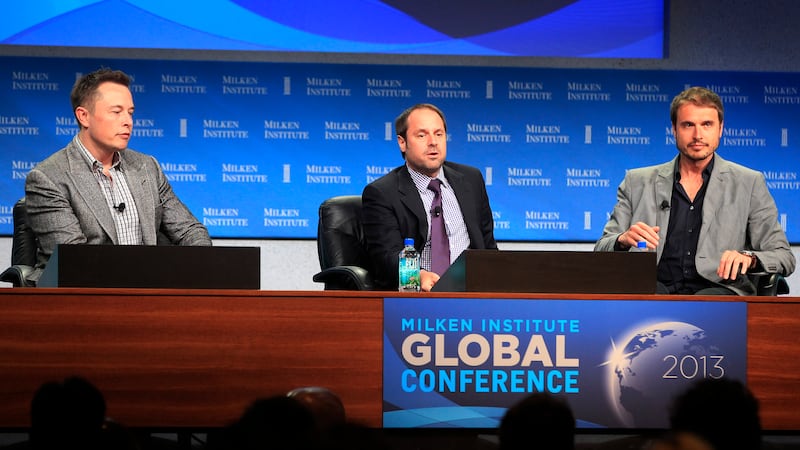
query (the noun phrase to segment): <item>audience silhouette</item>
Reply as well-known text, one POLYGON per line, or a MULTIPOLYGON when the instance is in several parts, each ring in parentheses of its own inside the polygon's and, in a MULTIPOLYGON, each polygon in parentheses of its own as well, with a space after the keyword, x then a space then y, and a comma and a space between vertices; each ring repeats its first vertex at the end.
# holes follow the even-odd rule
POLYGON ((718 379, 708 378, 696 382, 674 400, 669 412, 670 428, 673 435, 667 440, 678 446, 672 447, 681 449, 694 448, 707 448, 715 450, 757 450, 761 448, 762 440, 758 400, 746 386, 738 380, 723 378, 718 379))
POLYGON ((620 439, 603 448, 615 448, 658 450, 756 450, 766 448, 762 442, 758 400, 748 388, 740 381, 726 378, 717 379, 707 378, 698 381, 691 385, 683 392, 674 398, 668 410, 669 428, 663 435, 652 440, 643 435, 636 439, 620 439))
MULTIPOLYGON (((616 440, 597 446, 576 443, 576 422, 572 409, 565 399, 546 393, 534 393, 522 399, 506 411, 498 429, 498 450, 574 450, 578 448, 631 448, 657 450, 762 450, 762 434, 758 400, 741 381, 726 378, 718 379, 707 378, 699 381, 675 398, 669 409, 669 430, 663 437, 654 441, 648 439, 616 440)), ((343 402, 334 392, 322 387, 305 387, 291 390, 287 394, 255 399, 234 423, 217 433, 210 433, 206 448, 210 450, 334 450, 389 449, 393 447, 382 430, 348 421, 343 402)), ((33 395, 30 412, 31 423, 29 440, 21 445, 10 446, 5 448, 43 450, 77 449, 132 450, 155 448, 149 440, 144 447, 125 427, 108 419, 106 415, 106 402, 101 391, 86 379, 79 377, 70 377, 58 382, 53 381, 42 384, 33 395)), ((441 450, 455 448, 441 441, 436 447, 441 450)), ((427 448, 420 442, 414 449, 427 448)))
POLYGON ((287 393, 288 397, 293 398, 309 409, 313 416, 316 428, 319 433, 326 433, 336 427, 346 424, 346 415, 344 405, 340 398, 330 390, 323 387, 310 386, 293 389, 287 393))
POLYGON ((388 450, 391 448, 386 440, 382 430, 368 427, 354 422, 346 422, 334 426, 326 431, 320 438, 318 442, 317 450, 388 450))
POLYGON ((61 382, 46 382, 39 387, 32 398, 30 413, 31 422, 30 437, 31 444, 35 448, 52 448, 66 442, 82 443, 87 440, 96 439, 102 431, 106 415, 106 404, 103 395, 95 386, 85 379, 77 377, 70 377, 61 382))
POLYGON ((135 450, 138 446, 126 428, 107 419, 105 398, 99 389, 86 379, 73 375, 59 382, 52 381, 42 384, 33 395, 30 411, 31 423, 28 446, 36 450, 76 449, 135 450))
POLYGON ((650 448, 652 450, 716 450, 708 441, 694 433, 688 432, 673 432, 660 439, 655 440, 650 448))
POLYGON ((221 434, 209 436, 208 450, 266 450, 270 449, 293 450, 386 450, 390 448, 381 430, 372 428, 347 420, 344 406, 340 398, 330 390, 320 387, 304 387, 291 390, 284 396, 276 396, 259 399, 252 403, 238 420, 224 430, 221 434))
POLYGON ((567 402, 548 393, 534 393, 521 400, 508 409, 501 421, 499 429, 499 450, 533 450, 537 449, 556 450, 573 450, 575 446, 575 430, 576 422, 572 411, 567 402))
POLYGON ((219 437, 209 437, 209 446, 214 449, 237 450, 265 450, 270 449, 293 450, 303 450, 315 448, 317 437, 316 426, 312 412, 297 399, 283 395, 257 399, 252 402, 239 419, 224 430, 219 437))

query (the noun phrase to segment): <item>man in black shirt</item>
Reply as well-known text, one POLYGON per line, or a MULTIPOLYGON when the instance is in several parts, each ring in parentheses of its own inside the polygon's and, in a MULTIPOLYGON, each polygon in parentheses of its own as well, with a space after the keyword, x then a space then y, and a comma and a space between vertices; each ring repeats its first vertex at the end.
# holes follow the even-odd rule
POLYGON ((761 173, 723 159, 716 152, 722 135, 724 111, 720 97, 710 90, 700 87, 692 87, 677 95, 672 103, 670 112, 673 132, 679 153, 674 160, 660 165, 629 170, 618 189, 617 202, 601 237, 595 245, 595 251, 627 251, 641 241, 647 242, 647 248, 657 252, 658 268, 657 294, 744 295, 755 294, 755 288, 744 274, 753 270, 763 270, 788 276, 795 269, 795 260, 785 234, 778 222, 778 211, 761 173))

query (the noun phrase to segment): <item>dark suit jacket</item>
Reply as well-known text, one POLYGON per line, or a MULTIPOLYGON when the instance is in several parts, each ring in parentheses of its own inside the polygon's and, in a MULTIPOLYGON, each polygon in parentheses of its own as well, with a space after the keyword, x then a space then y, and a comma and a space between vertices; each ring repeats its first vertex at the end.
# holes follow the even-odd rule
MULTIPOLYGON (((364 232, 373 266, 375 284, 379 289, 396 290, 398 283, 398 255, 403 247, 403 240, 407 237, 414 238, 416 249, 421 252, 427 239, 428 229, 428 217, 418 191, 404 164, 365 187, 362 195, 364 232)), ((445 176, 452 187, 460 206, 470 240, 470 249, 496 249, 497 245, 493 235, 493 219, 483 176, 477 168, 446 161, 443 167, 445 176)))
MULTIPOLYGON (((80 148, 72 141, 63 149, 55 153, 37 165, 26 178, 26 207, 30 226, 37 237, 38 246, 36 270, 32 278, 37 280, 55 248, 59 244, 118 244, 114 221, 105 198, 80 148)), ((206 229, 176 196, 155 158, 126 148, 120 152, 121 164, 138 213, 145 245, 157 245, 159 233, 164 233, 170 242, 180 245, 212 245, 211 240, 206 229)))

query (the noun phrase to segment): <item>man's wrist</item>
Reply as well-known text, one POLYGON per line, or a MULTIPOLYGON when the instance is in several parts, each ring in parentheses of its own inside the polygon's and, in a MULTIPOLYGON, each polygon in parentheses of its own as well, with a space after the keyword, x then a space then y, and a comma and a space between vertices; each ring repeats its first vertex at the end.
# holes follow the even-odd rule
POLYGON ((755 253, 751 251, 746 250, 739 251, 739 254, 740 253, 751 258, 751 261, 748 267, 748 269, 753 269, 757 266, 758 260, 758 259, 755 253))
POLYGON ((623 234, 618 235, 614 243, 614 246, 613 250, 616 251, 624 251, 628 250, 631 246, 626 245, 621 242, 621 239, 623 234))

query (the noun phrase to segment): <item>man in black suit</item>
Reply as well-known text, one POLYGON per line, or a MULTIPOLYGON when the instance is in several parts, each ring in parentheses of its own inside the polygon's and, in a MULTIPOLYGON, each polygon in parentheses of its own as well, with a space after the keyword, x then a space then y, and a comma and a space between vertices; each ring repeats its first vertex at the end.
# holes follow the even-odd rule
POLYGON ((395 126, 398 145, 406 163, 366 186, 363 192, 363 225, 368 248, 373 264, 376 286, 380 289, 398 289, 398 256, 403 247, 404 238, 413 238, 416 248, 421 255, 421 289, 429 292, 442 274, 431 269, 431 218, 443 215, 451 263, 466 249, 497 249, 493 233, 493 219, 483 176, 477 168, 445 161, 447 147, 446 122, 442 110, 431 104, 418 104, 407 109, 396 119, 395 126), (441 207, 434 205, 435 193, 428 186, 434 178, 441 181, 441 207))

